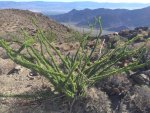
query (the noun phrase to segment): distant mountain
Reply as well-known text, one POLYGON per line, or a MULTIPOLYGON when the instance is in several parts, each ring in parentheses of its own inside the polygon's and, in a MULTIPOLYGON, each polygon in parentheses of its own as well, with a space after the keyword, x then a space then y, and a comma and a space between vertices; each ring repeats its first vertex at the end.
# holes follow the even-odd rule
POLYGON ((114 31, 119 30, 126 28, 132 28, 140 26, 146 26, 150 27, 150 7, 146 7, 146 8, 132 10, 124 9, 108 9, 102 8, 91 10, 92 9, 77 10, 73 9, 73 10, 65 14, 58 15, 52 16, 50 17, 52 18, 59 22, 69 23, 73 23, 77 25, 78 26, 88 26, 90 22, 91 23, 94 23, 95 19, 93 18, 100 16, 102 20, 102 24, 103 28, 111 30, 114 28, 114 31))
POLYGON ((4 1, 0 1, 0 9, 6 9, 11 8, 29 10, 36 12, 40 12, 44 13, 48 15, 53 14, 60 14, 65 13, 73 9, 82 10, 86 8, 92 9, 103 8, 107 8, 114 9, 119 8, 123 9, 121 8, 130 9, 136 9, 146 7, 150 5, 150 2, 149 4, 135 3, 105 3, 89 2, 43 2, 39 1, 33 2, 16 2, 4 1))

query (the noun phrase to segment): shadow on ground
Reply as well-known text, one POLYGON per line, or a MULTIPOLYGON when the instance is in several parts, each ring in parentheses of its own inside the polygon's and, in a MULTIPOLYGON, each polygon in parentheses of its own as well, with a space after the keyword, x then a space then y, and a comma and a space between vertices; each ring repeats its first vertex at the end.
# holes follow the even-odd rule
POLYGON ((51 92, 48 90, 45 91, 36 91, 33 93, 31 95, 30 91, 29 94, 11 95, 6 95, 0 94, 0 113, 66 113, 66 107, 62 107, 65 106, 65 101, 63 102, 60 100, 63 98, 58 95, 55 95, 51 92))

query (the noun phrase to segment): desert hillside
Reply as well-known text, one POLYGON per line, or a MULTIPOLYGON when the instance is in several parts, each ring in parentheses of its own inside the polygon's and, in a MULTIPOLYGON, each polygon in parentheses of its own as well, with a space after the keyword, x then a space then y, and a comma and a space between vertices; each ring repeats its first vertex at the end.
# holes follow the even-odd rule
POLYGON ((31 34, 35 33, 37 28, 36 27, 32 22, 32 19, 34 19, 36 20, 36 24, 42 29, 46 31, 51 31, 56 35, 57 39, 61 39, 60 40, 65 37, 69 37, 70 35, 70 29, 69 29, 66 27, 51 20, 45 16, 39 13, 34 13, 30 11, 26 10, 8 9, 4 9, 6 10, 0 10, 0 36, 6 38, 11 39, 9 38, 13 38, 9 36, 12 35, 20 35, 21 31, 21 29, 23 29, 27 31, 31 34))

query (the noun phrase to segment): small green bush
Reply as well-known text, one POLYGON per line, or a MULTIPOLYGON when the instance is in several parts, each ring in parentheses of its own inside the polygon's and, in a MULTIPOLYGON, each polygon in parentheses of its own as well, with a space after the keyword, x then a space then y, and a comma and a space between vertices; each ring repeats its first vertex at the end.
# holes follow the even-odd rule
MULTIPOLYGON (((113 49, 109 50, 106 52, 102 52, 98 54, 96 60, 93 61, 91 60, 95 51, 97 47, 100 43, 100 36, 102 32, 102 28, 100 28, 100 33, 95 40, 96 40, 93 48, 89 49, 87 49, 88 38, 88 34, 83 36, 81 41, 80 42, 80 46, 77 50, 74 56, 65 56, 58 50, 55 47, 51 42, 49 39, 52 37, 46 37, 41 29, 38 29, 36 34, 33 36, 28 35, 24 30, 24 39, 23 41, 15 40, 13 42, 21 46, 18 50, 15 50, 9 46, 9 42, 3 39, 0 39, 0 46, 4 48, 6 51, 9 57, 16 63, 27 68, 37 71, 37 72, 45 77, 53 84, 55 91, 66 96, 67 97, 71 98, 80 97, 84 97, 85 95, 85 90, 101 80, 102 79, 109 76, 120 73, 125 72, 132 69, 141 67, 150 63, 150 60, 145 63, 140 64, 140 55, 144 53, 143 52, 146 48, 143 46, 133 49, 129 48, 129 47, 138 37, 138 36, 129 41, 124 44, 119 46, 119 45, 113 49), (123 59, 127 58, 128 57, 135 57, 135 55, 137 60, 131 62, 125 67, 120 67, 116 65, 119 62, 123 59), (59 57, 60 62, 58 63, 56 60, 52 51, 59 57), (40 44, 40 50, 39 50, 35 47, 35 43, 40 44), (48 57, 45 56, 45 54, 48 54, 48 57), (22 51, 26 51, 25 53, 22 51)), ((99 47, 100 51, 104 49, 99 47)), ((98 20, 98 21, 100 25, 100 20, 98 20)))

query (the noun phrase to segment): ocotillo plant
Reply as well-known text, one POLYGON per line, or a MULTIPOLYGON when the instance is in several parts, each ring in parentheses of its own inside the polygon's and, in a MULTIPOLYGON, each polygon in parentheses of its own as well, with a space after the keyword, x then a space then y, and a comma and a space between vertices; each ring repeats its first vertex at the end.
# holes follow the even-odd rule
MULTIPOLYGON (((57 92, 61 94, 64 94, 66 97, 73 98, 77 96, 85 96, 85 89, 92 86, 93 85, 97 82, 106 77, 107 77, 130 70, 141 67, 150 63, 150 61, 141 64, 140 60, 140 56, 142 52, 146 49, 142 46, 138 48, 132 48, 134 49, 129 48, 129 44, 130 46, 138 37, 138 36, 130 40, 124 44, 116 47, 113 49, 107 51, 109 52, 102 52, 95 61, 91 61, 91 59, 100 41, 100 37, 102 30, 101 26, 100 28, 100 33, 95 40, 96 40, 93 48, 89 49, 86 48, 88 40, 87 39, 88 35, 84 35, 83 39, 80 43, 80 45, 75 54, 76 55, 70 56, 65 56, 58 50, 55 47, 49 40, 51 38, 47 38, 44 34, 44 32, 40 29, 38 29, 36 34, 34 35, 36 36, 31 36, 24 32, 24 39, 26 39, 22 41, 16 40, 13 42, 21 46, 18 50, 15 50, 9 46, 9 42, 3 39, 0 39, 0 46, 4 48, 6 51, 9 57, 16 63, 27 68, 34 70, 48 79, 54 87, 57 92), (116 65, 119 62, 123 59, 127 58, 125 57, 136 57, 136 60, 132 61, 128 65, 124 67, 120 67, 116 65), (52 51, 59 57, 60 62, 58 63, 56 60, 52 51), (35 43, 39 44, 40 46, 40 50, 39 50, 35 47, 35 43), (25 54, 21 51, 26 51, 26 54, 25 54), (44 55, 47 53, 48 57, 44 55), (63 65, 62 69, 62 66, 59 65, 63 65), (91 52, 86 52, 89 51, 91 52)), ((100 20, 98 20, 98 21, 100 25, 100 20)))

